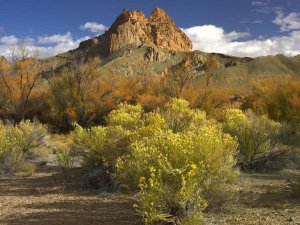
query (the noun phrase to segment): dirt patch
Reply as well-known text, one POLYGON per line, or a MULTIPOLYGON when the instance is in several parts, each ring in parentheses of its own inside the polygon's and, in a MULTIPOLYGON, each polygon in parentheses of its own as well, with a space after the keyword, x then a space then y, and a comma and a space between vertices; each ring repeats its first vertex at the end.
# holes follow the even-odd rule
POLYGON ((100 193, 94 190, 90 190, 82 189, 78 183, 70 183, 59 173, 57 168, 48 166, 41 166, 35 175, 31 177, 13 176, 15 177, 0 177, 0 224, 32 224, 41 225, 56 224, 73 225, 77 224, 126 225, 138 225, 142 224, 141 219, 136 213, 132 206, 135 200, 134 197, 119 194, 105 193, 100 193))
POLYGON ((269 174, 261 174, 257 173, 249 174, 242 174, 239 183, 240 188, 239 192, 239 196, 235 201, 231 201, 219 208, 214 208, 205 214, 206 220, 206 224, 213 225, 217 224, 240 225, 285 225, 283 224, 291 225, 300 224, 300 198, 292 198, 292 189, 291 184, 295 181, 300 179, 300 170, 284 170, 280 172, 269 174))

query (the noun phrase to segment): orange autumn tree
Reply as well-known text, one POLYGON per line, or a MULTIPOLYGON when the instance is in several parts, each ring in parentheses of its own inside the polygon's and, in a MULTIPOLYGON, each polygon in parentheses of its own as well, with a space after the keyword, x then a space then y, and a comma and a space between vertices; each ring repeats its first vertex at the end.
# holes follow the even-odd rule
POLYGON ((252 81, 251 90, 248 96, 244 105, 244 108, 249 108, 253 109, 255 113, 260 114, 265 114, 272 119, 278 121, 282 121, 289 122, 295 128, 300 128, 300 81, 292 77, 287 78, 273 78, 261 80, 252 81))
POLYGON ((82 126, 87 127, 93 124, 111 110, 113 102, 111 95, 113 86, 113 80, 106 77, 102 76, 99 66, 100 61, 99 58, 94 58, 86 61, 82 61, 78 62, 74 61, 49 80, 50 86, 50 90, 47 102, 49 108, 48 119, 58 128, 63 131, 67 131, 72 129, 72 123, 76 122, 82 126))
POLYGON ((38 59, 36 58, 38 54, 37 52, 31 52, 24 46, 20 46, 17 50, 13 51, 11 55, 11 63, 4 60, 0 61, 0 69, 1 89, 0 93, 1 109, 1 116, 4 118, 13 119, 19 121, 26 118, 32 118, 34 115, 37 108, 36 103, 33 103, 35 96, 40 95, 39 91, 39 87, 42 85, 43 81, 42 77, 40 73, 41 69, 41 65, 38 59))

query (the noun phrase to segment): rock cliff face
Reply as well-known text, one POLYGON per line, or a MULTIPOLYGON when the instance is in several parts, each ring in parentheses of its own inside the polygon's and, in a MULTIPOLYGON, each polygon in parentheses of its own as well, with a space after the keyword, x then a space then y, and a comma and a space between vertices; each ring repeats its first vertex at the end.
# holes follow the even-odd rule
POLYGON ((177 28, 172 19, 168 16, 164 10, 160 8, 157 8, 152 11, 150 18, 146 18, 142 11, 124 9, 121 15, 119 15, 108 31, 99 37, 88 40, 80 44, 80 48, 91 47, 89 46, 98 45, 103 53, 108 56, 123 47, 130 44, 134 44, 138 46, 147 45, 167 50, 180 51, 192 51, 192 44, 188 37, 179 29, 177 28))

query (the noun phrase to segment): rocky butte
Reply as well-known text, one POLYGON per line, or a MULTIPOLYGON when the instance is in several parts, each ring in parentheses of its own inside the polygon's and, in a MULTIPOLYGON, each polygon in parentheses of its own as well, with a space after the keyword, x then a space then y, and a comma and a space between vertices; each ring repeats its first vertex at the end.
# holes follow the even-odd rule
POLYGON ((141 11, 124 9, 122 13, 117 18, 110 28, 102 35, 92 39, 85 41, 80 44, 79 49, 85 49, 94 46, 100 47, 99 51, 104 55, 108 56, 125 46, 132 44, 139 46, 147 45, 156 47, 160 49, 178 51, 192 51, 192 43, 188 37, 179 29, 163 9, 159 8, 155 8, 148 19, 141 11))

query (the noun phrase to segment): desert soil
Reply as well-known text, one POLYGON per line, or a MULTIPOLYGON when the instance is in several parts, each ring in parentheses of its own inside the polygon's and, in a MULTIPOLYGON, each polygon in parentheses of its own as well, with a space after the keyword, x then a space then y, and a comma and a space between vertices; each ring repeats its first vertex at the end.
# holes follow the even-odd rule
MULTIPOLYGON (((141 219, 136 213, 132 206, 135 201, 134 196, 123 195, 114 193, 100 192, 82 187, 78 182, 74 183, 68 182, 57 166, 51 165, 38 166, 37 172, 31 176, 26 176, 19 174, 12 177, 0 177, 0 224, 17 224, 24 225, 28 224, 39 225, 61 224, 66 225, 70 224, 74 225, 78 224, 119 225, 136 225, 143 224, 141 219)), ((300 171, 296 169, 270 173, 256 173, 242 174, 239 183, 239 196, 227 202, 220 207, 211 208, 204 213, 206 225, 219 225, 223 224, 234 225, 282 225, 286 224, 291 225, 300 224, 300 199, 292 197, 292 193, 291 182, 296 179, 300 179, 300 171)))

